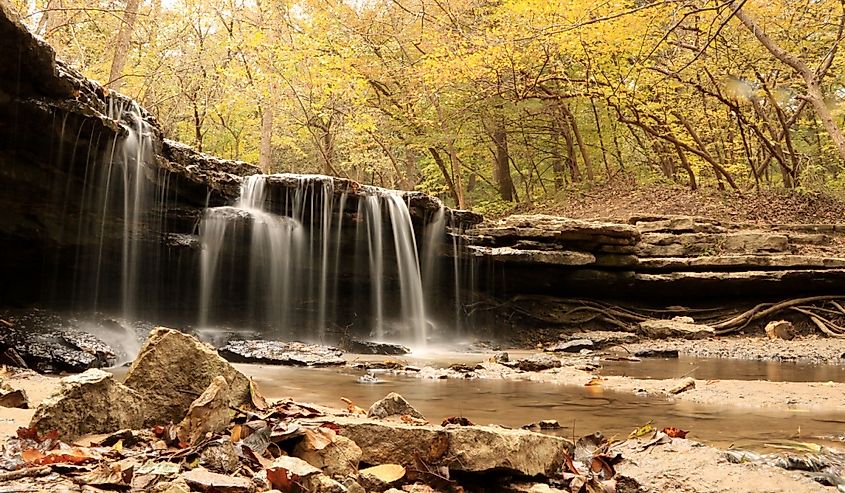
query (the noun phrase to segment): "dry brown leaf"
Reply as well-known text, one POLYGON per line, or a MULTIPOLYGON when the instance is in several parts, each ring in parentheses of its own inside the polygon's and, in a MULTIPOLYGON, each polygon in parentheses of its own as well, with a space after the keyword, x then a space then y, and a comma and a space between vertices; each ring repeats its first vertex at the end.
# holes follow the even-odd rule
POLYGON ((398 464, 383 464, 358 471, 360 475, 371 475, 388 484, 392 483, 401 479, 405 476, 406 470, 404 467, 398 464))
POLYGON ((667 427, 660 430, 671 438, 679 438, 683 439, 687 437, 688 432, 674 427, 667 427))
POLYGON ((366 415, 367 411, 359 406, 355 405, 353 401, 345 397, 341 397, 340 400, 346 404, 348 412, 355 414, 361 414, 366 415))
POLYGON ((601 386, 601 382, 605 379, 599 376, 595 376, 590 379, 585 385, 587 387, 597 386, 601 386))
POLYGON ((298 482, 301 479, 296 475, 291 473, 287 470, 280 467, 270 468, 266 470, 268 480, 273 487, 284 493, 291 493, 301 491, 298 482))

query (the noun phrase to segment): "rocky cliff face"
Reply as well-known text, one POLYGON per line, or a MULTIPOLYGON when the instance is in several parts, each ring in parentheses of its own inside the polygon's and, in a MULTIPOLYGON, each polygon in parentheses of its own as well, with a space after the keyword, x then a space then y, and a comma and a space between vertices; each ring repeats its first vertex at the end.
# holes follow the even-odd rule
POLYGON ((487 280, 500 295, 537 294, 569 296, 586 296, 660 304, 682 303, 692 304, 717 300, 741 300, 832 292, 845 288, 845 225, 773 225, 766 227, 736 223, 720 223, 709 219, 684 216, 632 217, 628 224, 584 221, 549 216, 510 216, 499 221, 485 223, 467 231, 467 252, 491 267, 480 271, 492 273, 487 280))

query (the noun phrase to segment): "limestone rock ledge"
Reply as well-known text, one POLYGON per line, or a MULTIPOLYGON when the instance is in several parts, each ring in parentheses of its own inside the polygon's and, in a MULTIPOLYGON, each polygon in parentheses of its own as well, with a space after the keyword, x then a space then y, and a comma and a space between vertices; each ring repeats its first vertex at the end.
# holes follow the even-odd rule
POLYGON ((767 225, 727 223, 691 216, 640 216, 631 218, 629 222, 589 221, 542 215, 518 215, 485 223, 466 231, 464 253, 502 273, 482 280, 506 295, 533 294, 649 298, 680 297, 695 294, 696 298, 735 296, 779 296, 797 293, 824 292, 845 288, 845 225, 767 225))

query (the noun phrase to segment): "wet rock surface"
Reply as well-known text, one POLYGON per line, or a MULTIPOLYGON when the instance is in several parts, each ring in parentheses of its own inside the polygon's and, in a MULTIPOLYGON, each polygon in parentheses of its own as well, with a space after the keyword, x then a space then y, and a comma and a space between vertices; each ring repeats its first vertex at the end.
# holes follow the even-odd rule
POLYGON ((329 346, 314 345, 297 342, 286 342, 259 340, 233 340, 226 345, 218 349, 219 354, 228 361, 240 363, 258 363, 280 365, 305 366, 336 366, 345 364, 345 360, 341 357, 342 353, 339 349, 329 346))
POLYGON ((365 354, 394 355, 402 355, 410 353, 410 349, 400 344, 358 340, 354 339, 350 339, 343 344, 344 349, 348 352, 352 353, 365 354))
POLYGON ((37 311, 23 316, 5 318, 7 325, 0 326, 0 353, 9 350, 13 351, 5 363, 14 365, 19 364, 43 373, 81 372, 91 368, 99 368, 111 366, 116 363, 119 352, 91 333, 76 329, 78 321, 68 321, 55 316, 43 315, 37 311), (10 323, 7 319, 15 321, 10 323))

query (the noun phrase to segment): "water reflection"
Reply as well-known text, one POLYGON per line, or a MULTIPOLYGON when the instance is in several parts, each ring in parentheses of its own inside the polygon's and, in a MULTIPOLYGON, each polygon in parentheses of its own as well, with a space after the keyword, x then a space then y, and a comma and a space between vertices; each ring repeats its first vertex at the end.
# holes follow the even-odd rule
POLYGON ((678 378, 684 376, 705 380, 719 380, 723 379, 740 380, 765 380, 775 382, 845 382, 845 365, 819 365, 790 362, 681 357, 676 359, 644 359, 639 362, 615 361, 603 361, 600 374, 605 375, 628 376, 636 378, 655 379, 678 378))
POLYGON ((564 436, 581 435, 600 430, 607 435, 623 439, 634 428, 653 419, 657 427, 672 426, 691 431, 689 437, 722 447, 730 446, 760 449, 765 443, 790 439, 810 440, 814 436, 838 434, 845 414, 758 410, 754 409, 708 406, 682 401, 673 402, 592 388, 518 381, 486 380, 423 380, 380 373, 380 384, 361 384, 356 382, 361 373, 350 370, 311 369, 252 365, 236 365, 245 373, 255 378, 261 390, 268 398, 277 399, 287 397, 335 407, 342 406, 341 397, 352 399, 357 405, 365 408, 388 393, 398 391, 434 423, 448 416, 464 416, 478 424, 498 424, 515 427, 545 419, 557 419, 563 428, 557 432, 564 436))

